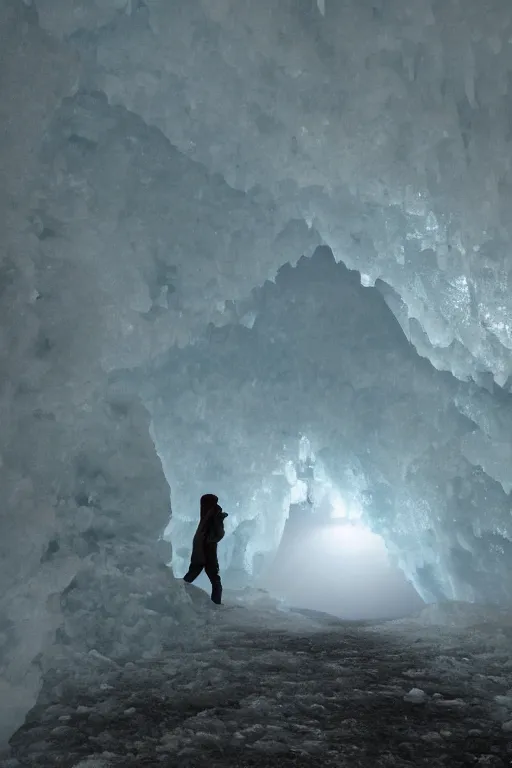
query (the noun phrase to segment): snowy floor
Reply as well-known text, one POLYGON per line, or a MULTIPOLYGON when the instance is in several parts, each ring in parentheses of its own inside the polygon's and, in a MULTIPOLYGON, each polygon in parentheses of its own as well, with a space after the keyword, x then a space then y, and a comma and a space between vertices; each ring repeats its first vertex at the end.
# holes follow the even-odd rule
POLYGON ((152 661, 133 659, 121 665, 93 655, 89 672, 77 668, 76 674, 56 672, 24 726, 12 739, 13 754, 0 765, 96 768, 115 766, 178 766, 182 768, 314 766, 343 768, 484 766, 495 768, 512 765, 512 621, 508 616, 464 607, 426 611, 420 620, 392 622, 382 625, 348 624, 327 616, 278 611, 269 600, 243 605, 232 593, 221 608, 213 607, 201 591, 191 587, 195 601, 203 601, 207 620, 204 630, 186 642, 175 642, 161 658, 152 661), (452 625, 440 628, 438 620, 452 625))

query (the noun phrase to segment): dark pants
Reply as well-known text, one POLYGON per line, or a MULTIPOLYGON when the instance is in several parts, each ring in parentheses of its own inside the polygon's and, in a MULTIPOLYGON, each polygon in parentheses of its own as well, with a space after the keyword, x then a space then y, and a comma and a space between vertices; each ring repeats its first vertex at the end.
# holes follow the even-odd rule
POLYGON ((217 604, 221 604, 222 592, 222 586, 219 571, 219 565, 217 556, 216 545, 215 548, 206 546, 205 549, 205 563, 199 562, 191 561, 188 572, 184 577, 184 581, 191 584, 200 574, 204 570, 211 583, 212 587, 211 600, 217 604))

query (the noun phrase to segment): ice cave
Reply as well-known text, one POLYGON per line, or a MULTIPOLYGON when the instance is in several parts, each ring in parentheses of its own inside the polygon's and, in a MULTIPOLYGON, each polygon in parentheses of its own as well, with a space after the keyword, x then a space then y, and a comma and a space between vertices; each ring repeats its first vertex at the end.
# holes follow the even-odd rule
POLYGON ((512 4, 502 0, 0 0, 0 767, 109 768, 113 766, 251 766, 509 767, 512 754, 512 4), (216 493, 228 515, 218 553, 226 600, 213 607, 204 574, 193 587, 183 583, 203 493, 216 493))

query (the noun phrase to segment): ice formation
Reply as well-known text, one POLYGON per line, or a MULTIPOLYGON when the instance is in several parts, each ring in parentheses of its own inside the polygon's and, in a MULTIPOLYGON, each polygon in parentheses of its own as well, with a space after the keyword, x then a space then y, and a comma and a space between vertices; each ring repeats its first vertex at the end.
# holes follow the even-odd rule
POLYGON ((173 493, 174 513, 170 528, 177 571, 184 569, 187 546, 195 526, 195 500, 207 484, 215 483, 231 512, 230 523, 235 539, 238 526, 247 532, 234 551, 224 547, 224 569, 229 568, 232 556, 239 562, 243 538, 245 565, 250 572, 255 557, 272 555, 280 538, 289 504, 309 498, 320 515, 327 505, 333 515, 361 515, 382 536, 424 599, 510 599, 508 581, 501 576, 510 566, 512 527, 509 496, 489 464, 484 472, 467 447, 484 438, 491 424, 476 421, 485 400, 487 419, 494 412, 493 429, 497 431, 511 399, 504 393, 494 396, 471 382, 462 382, 421 358, 403 334, 377 288, 362 288, 358 275, 335 263, 331 253, 323 248, 293 268, 283 268, 274 281, 252 295, 257 318, 251 330, 235 324, 208 330, 202 338, 150 370, 141 389, 154 416, 155 437, 173 493), (183 391, 183 377, 188 373, 190 386, 183 391))
POLYGON ((191 527, 201 486, 211 484, 232 512, 222 565, 241 581, 257 572, 279 544, 289 504, 309 488, 321 497, 329 484, 358 504, 426 598, 510 600, 512 561, 511 489, 512 272, 510 252, 512 195, 511 139, 512 7, 506 1, 369 0, 341 3, 300 0, 190 0, 184 4, 159 0, 4 0, 0 7, 0 138, 0 484, 2 491, 0 554, 0 702, 9 701, 10 720, 0 704, 1 740, 19 721, 39 687, 39 668, 28 664, 44 655, 55 634, 82 645, 103 588, 110 627, 130 625, 128 634, 93 639, 114 653, 145 635, 156 648, 164 631, 146 607, 144 626, 137 624, 138 595, 127 608, 114 594, 136 595, 136 580, 175 596, 176 616, 194 613, 166 572, 151 569, 169 554, 161 537, 169 520, 169 484, 174 512, 170 529, 177 569, 191 527), (309 438, 320 480, 296 478, 302 434, 309 438))

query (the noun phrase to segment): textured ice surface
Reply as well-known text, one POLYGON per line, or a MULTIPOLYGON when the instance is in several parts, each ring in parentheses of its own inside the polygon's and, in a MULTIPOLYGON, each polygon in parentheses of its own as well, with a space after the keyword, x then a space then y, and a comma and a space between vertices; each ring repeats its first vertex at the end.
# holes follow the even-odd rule
MULTIPOLYGON (((262 193, 284 227, 292 219, 311 222, 338 257, 374 279, 381 277, 399 293, 407 308, 407 323, 418 322, 426 336, 422 350, 441 366, 467 376, 483 367, 503 385, 511 372, 511 314, 509 282, 510 221, 509 80, 512 67, 510 6, 497 0, 484 7, 477 3, 408 2, 331 4, 326 13, 325 4, 265 1, 255 4, 228 0, 214 5, 196 0, 183 7, 156 0, 142 4, 123 0, 100 3, 35 0, 40 25, 53 36, 73 39, 63 50, 78 49, 82 57, 81 85, 106 94, 111 105, 121 105, 156 129, 177 149, 210 173, 220 174, 233 189, 262 193), (459 370, 444 350, 461 345, 466 353, 464 370, 459 370)), ((287 259, 279 249, 267 254, 270 273, 287 259)), ((231 296, 228 269, 220 269, 227 281, 222 287, 220 301, 231 296)), ((250 230, 260 238, 264 228, 255 216, 250 230)), ((218 261, 236 268, 227 248, 218 261)), ((244 253, 245 272, 254 268, 254 261, 244 253)), ((182 252, 178 269, 187 263, 182 252)))
POLYGON ((108 768, 165 762, 219 768, 245 764, 259 768, 275 765, 305 768, 318 764, 332 768, 348 763, 367 768, 416 765, 485 766, 502 768, 509 762, 512 748, 510 731, 512 668, 509 645, 499 644, 499 634, 510 638, 510 622, 491 621, 482 627, 467 609, 464 630, 437 625, 432 630, 410 622, 372 626, 344 623, 324 615, 285 614, 250 600, 250 607, 229 593, 227 606, 219 612, 204 602, 205 626, 186 638, 174 639, 155 659, 136 659, 104 665, 77 656, 71 668, 64 659, 55 665, 25 726, 12 738, 13 753, 22 763, 48 768, 65 761, 74 768, 104 765, 108 768))
MULTIPOLYGON (((259 0, 122 1, 6 0, 0 5, 0 138, 0 485, 2 493, 0 640, 1 701, 16 702, 14 722, 36 693, 39 671, 27 663, 45 649, 63 619, 60 596, 79 570, 95 569, 97 556, 127 586, 118 567, 136 540, 142 547, 143 577, 164 587, 151 568, 164 556, 155 545, 168 519, 168 490, 148 435, 148 421, 132 390, 142 391, 152 406, 160 453, 168 478, 175 478, 180 545, 195 512, 198 475, 227 495, 239 541, 222 550, 241 568, 280 539, 290 486, 282 472, 287 461, 297 462, 297 431, 310 436, 331 478, 345 478, 347 465, 367 482, 369 519, 395 546, 407 571, 434 596, 510 598, 510 376, 512 372, 510 235, 512 191, 510 157, 511 7, 509 2, 402 0, 336 3, 259 0), (285 339, 276 337, 272 316, 254 312, 250 291, 322 242, 381 293, 402 327, 384 359, 371 341, 377 330, 343 318, 350 343, 342 388, 337 363, 320 359, 324 335, 333 345, 337 329, 308 330, 310 349, 291 355, 285 339), (190 388, 198 371, 179 368, 175 348, 208 341, 230 365, 230 335, 238 320, 249 335, 261 322, 266 380, 255 388, 260 372, 237 383, 236 398, 226 385, 226 370, 207 369, 207 381, 190 388), (232 426, 230 440, 221 424, 217 460, 247 469, 235 480, 207 457, 205 424, 220 417, 232 426), (140 382, 163 363, 168 366, 174 413, 140 382), (113 401, 112 381, 121 373, 128 398, 113 401), (357 349, 381 359, 379 377, 357 349), (286 361, 289 367, 278 382, 272 368, 286 361), (181 417, 164 436, 160 424, 181 417), (274 518, 261 512, 279 500, 274 518), (405 337, 410 344, 406 357, 398 350, 405 337), (258 433, 265 412, 266 441, 258 433), (373 399, 387 392, 384 407, 373 399)), ((304 315, 319 323, 318 309, 305 302, 304 315)), ((84 591, 85 605, 98 606, 84 591)))
POLYGON ((271 558, 277 549, 289 506, 309 496, 318 513, 359 514, 383 539, 425 599, 510 600, 511 534, 510 499, 501 483, 506 465, 483 462, 490 453, 478 452, 478 441, 505 439, 511 405, 510 395, 493 394, 437 370, 415 353, 377 290, 361 287, 357 274, 347 271, 324 249, 292 269, 285 268, 251 298, 257 317, 251 329, 234 325, 209 330, 201 339, 151 370, 142 388, 154 415, 154 435, 173 494, 173 517, 169 528, 177 574, 184 571, 197 518, 197 498, 213 486, 229 512, 227 536, 220 549, 223 568, 253 570, 258 557, 271 558), (182 387, 186 375, 190 385, 182 387))
MULTIPOLYGON (((507 3, 496 0, 484 8, 478 3, 405 2, 332 4, 324 17, 312 3, 263 1, 257 5, 230 0, 214 5, 193 1, 184 8, 153 0, 129 14, 119 13, 114 24, 106 25, 98 11, 98 34, 78 37, 89 67, 87 82, 158 129, 184 154, 224 177, 230 186, 245 192, 258 188, 266 191, 284 222, 294 208, 297 217, 312 223, 337 256, 375 280, 378 276, 395 288, 407 306, 408 322, 417 321, 426 333, 426 353, 441 366, 452 369, 446 347, 463 345, 467 355, 464 376, 483 366, 503 385, 511 372, 511 312, 509 284, 510 208, 509 80, 512 67, 510 39, 512 11, 507 3)), ((90 29, 90 21, 74 13, 75 30, 90 29)), ((46 29, 58 31, 46 12, 42 19, 46 29)), ((284 262, 282 253, 274 252, 275 267, 284 262)))

